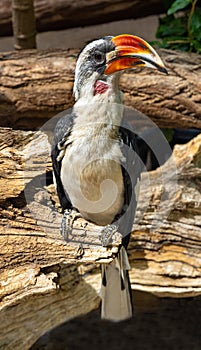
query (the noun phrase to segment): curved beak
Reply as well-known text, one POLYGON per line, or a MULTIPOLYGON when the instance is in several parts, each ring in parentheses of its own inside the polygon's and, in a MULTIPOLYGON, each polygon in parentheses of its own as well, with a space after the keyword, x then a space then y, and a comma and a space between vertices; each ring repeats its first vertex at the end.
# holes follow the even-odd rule
POLYGON ((124 35, 119 35, 112 38, 111 41, 115 44, 115 49, 106 55, 106 68, 104 73, 107 75, 123 70, 130 69, 136 66, 141 67, 147 67, 154 68, 164 73, 168 74, 168 73, 161 59, 157 53, 150 44, 149 44, 144 40, 139 37, 127 34, 122 34, 124 35))

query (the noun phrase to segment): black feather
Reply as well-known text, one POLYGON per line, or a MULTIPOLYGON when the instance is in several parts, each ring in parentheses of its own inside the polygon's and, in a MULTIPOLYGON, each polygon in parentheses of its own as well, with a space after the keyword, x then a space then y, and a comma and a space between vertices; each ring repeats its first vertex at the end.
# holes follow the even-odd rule
POLYGON ((70 136, 73 125, 74 124, 75 114, 71 113, 66 115, 60 119, 59 120, 55 128, 54 134, 54 138, 52 148, 51 154, 52 160, 53 170, 56 182, 57 191, 61 206, 63 210, 68 209, 72 209, 72 204, 67 194, 64 189, 62 184, 60 175, 61 169, 61 161, 58 161, 58 156, 60 152, 59 148, 58 147, 59 143, 61 144, 70 136))
POLYGON ((123 241, 122 242, 126 249, 129 242, 130 236, 132 229, 134 219, 137 205, 137 200, 135 192, 136 185, 140 179, 140 175, 142 171, 142 163, 138 155, 139 153, 136 142, 137 138, 135 134, 131 129, 130 125, 126 126, 121 126, 119 130, 120 138, 122 141, 122 145, 121 150, 125 158, 125 164, 122 165, 122 170, 124 185, 124 206, 121 214, 119 220, 119 230, 123 237, 123 241))

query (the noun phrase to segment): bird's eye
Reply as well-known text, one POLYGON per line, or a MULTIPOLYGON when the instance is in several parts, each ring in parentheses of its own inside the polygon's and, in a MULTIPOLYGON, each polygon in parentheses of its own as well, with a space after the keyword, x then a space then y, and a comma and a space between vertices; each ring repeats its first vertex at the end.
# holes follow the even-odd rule
POLYGON ((94 59, 96 63, 101 64, 103 64, 105 61, 105 54, 99 51, 95 51, 93 55, 93 59, 94 59))

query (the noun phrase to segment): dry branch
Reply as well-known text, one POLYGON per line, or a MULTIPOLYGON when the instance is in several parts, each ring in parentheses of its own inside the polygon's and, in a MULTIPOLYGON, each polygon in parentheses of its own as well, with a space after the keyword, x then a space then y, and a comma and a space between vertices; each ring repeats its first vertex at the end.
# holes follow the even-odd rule
MULTIPOLYGON (((0 114, 1 126, 6 126, 27 129, 39 127, 52 116, 65 109, 72 107, 74 102, 72 94, 74 75, 75 62, 77 51, 64 51, 45 51, 41 52, 33 51, 14 53, 5 53, 0 55, 0 114)), ((123 74, 121 81, 121 88, 124 93, 124 99, 125 105, 136 108, 155 121, 159 127, 174 127, 191 128, 189 127, 201 128, 201 55, 163 50, 160 53, 164 60, 169 72, 169 76, 164 76, 154 70, 143 70, 137 74, 135 70, 123 74)))
MULTIPOLYGON (((3 349, 27 349, 47 330, 70 318, 86 313, 98 306, 100 300, 98 294, 100 283, 99 262, 110 263, 116 248, 104 248, 98 244, 100 228, 81 219, 76 221, 74 231, 81 234, 79 240, 84 239, 83 249, 75 241, 67 244, 59 234, 59 226, 61 215, 55 208, 55 196, 51 185, 44 187, 44 172, 51 170, 51 165, 48 153, 47 137, 40 133, 20 131, 1 128, 0 133, 1 181, 0 186, 0 234, 1 256, 0 266, 1 296, 0 326, 1 334, 0 342, 3 349), (88 244, 95 236, 96 244, 88 244), (29 199, 29 208, 25 203, 29 199)), ((137 214, 129 249, 129 258, 132 267, 131 274, 132 288, 152 292, 158 295, 176 297, 201 295, 201 208, 200 204, 201 166, 201 135, 185 145, 176 147, 173 158, 157 170, 143 175, 142 185, 137 214), (174 169, 175 163, 178 174, 176 187, 174 169), (161 180, 161 174, 168 174, 165 182, 161 180), (147 188, 147 178, 151 185, 147 188)))
MULTIPOLYGON (((108 0, 103 1, 99 0, 92 0, 88 1, 78 0, 74 1, 68 0, 59 0, 55 1, 47 0, 35 0, 34 3, 36 17, 37 31, 55 30, 63 28, 67 28, 102 23, 130 18, 135 18, 142 17, 153 14, 161 13, 164 9, 163 4, 158 0, 152 0, 148 2, 143 2, 139 0, 129 1, 116 0, 112 2, 108 0)), ((4 36, 12 34, 11 25, 11 0, 1 0, 0 15, 0 35, 4 36)))

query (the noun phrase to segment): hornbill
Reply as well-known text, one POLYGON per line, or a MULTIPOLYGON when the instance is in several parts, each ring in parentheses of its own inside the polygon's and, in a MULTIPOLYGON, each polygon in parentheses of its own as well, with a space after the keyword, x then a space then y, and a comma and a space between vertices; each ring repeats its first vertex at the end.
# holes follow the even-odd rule
POLYGON ((67 114, 58 121, 54 133, 54 139, 51 153, 52 157, 54 180, 56 184, 57 191, 64 214, 61 234, 66 235, 66 223, 72 216, 72 211, 77 210, 83 218, 103 227, 102 232, 102 244, 107 246, 111 234, 118 230, 122 235, 122 245, 112 263, 102 266, 102 286, 101 290, 102 304, 102 318, 118 321, 132 317, 131 291, 128 273, 129 265, 126 251, 133 222, 136 206, 136 189, 142 166, 136 150, 136 138, 129 126, 123 124, 123 112, 121 94, 119 87, 119 80, 120 72, 137 66, 155 68, 162 72, 167 73, 162 61, 156 52, 145 40, 132 35, 125 34, 116 36, 108 36, 92 41, 85 46, 78 56, 75 72, 74 90, 75 102, 71 113, 67 114))

